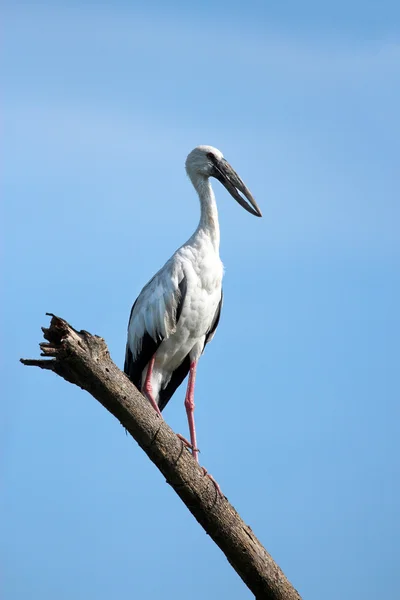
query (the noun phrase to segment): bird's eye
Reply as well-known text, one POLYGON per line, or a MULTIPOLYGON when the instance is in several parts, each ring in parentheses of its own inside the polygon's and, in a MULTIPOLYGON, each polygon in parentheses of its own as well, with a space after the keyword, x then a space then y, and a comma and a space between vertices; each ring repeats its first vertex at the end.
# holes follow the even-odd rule
POLYGON ((213 153, 209 152, 208 154, 207 152, 207 156, 210 160, 214 161, 215 159, 215 157, 213 153))

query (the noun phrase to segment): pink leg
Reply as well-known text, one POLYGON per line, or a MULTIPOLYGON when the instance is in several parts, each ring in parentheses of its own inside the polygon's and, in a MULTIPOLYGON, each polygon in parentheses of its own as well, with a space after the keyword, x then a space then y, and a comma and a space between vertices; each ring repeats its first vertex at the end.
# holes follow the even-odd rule
POLYGON ((190 365, 189 378, 187 390, 185 400, 185 406, 187 414, 189 428, 190 434, 190 440, 192 448, 192 453, 194 458, 198 463, 198 450, 197 446, 195 426, 194 417, 194 410, 195 406, 194 401, 194 390, 196 374, 196 370, 197 362, 192 362, 190 365))
POLYGON ((156 412, 161 416, 161 412, 157 404, 154 399, 151 381, 152 374, 155 361, 155 354, 151 360, 150 360, 143 388, 143 393, 149 400, 156 412))
MULTIPOLYGON (((190 366, 188 386, 187 389, 185 401, 185 406, 187 414, 190 433, 190 439, 193 456, 198 463, 198 451, 194 418, 194 410, 195 406, 194 401, 194 392, 196 373, 197 362, 192 362, 190 366)), ((201 467, 204 475, 210 478, 214 485, 218 494, 223 497, 220 487, 216 481, 207 471, 204 467, 201 467)))

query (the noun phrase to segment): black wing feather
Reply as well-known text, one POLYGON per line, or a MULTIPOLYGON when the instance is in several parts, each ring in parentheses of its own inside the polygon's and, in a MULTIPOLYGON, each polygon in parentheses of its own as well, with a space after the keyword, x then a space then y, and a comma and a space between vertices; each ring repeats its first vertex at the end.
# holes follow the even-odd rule
POLYGON ((187 290, 187 283, 186 278, 185 276, 179 284, 180 296, 176 311, 176 324, 178 323, 180 318, 183 306, 184 300, 186 296, 187 290))
POLYGON ((191 356, 187 355, 184 360, 178 368, 174 371, 170 380, 168 384, 165 388, 160 390, 158 404, 161 411, 164 409, 170 399, 177 389, 181 384, 187 375, 190 369, 190 357, 191 356))
POLYGON ((154 355, 162 341, 162 338, 158 338, 156 342, 146 331, 142 339, 142 349, 134 361, 129 345, 127 345, 124 371, 135 386, 141 391, 141 385, 142 373, 145 367, 154 355))
POLYGON ((203 351, 207 343, 208 343, 215 332, 220 320, 221 312, 223 301, 223 292, 221 288, 221 298, 219 303, 212 323, 209 330, 206 335, 205 340, 203 351))

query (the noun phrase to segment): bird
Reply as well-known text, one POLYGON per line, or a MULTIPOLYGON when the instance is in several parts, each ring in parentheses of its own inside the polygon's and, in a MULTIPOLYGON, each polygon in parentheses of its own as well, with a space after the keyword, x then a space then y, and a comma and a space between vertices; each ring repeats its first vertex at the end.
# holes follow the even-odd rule
POLYGON ((189 374, 184 402, 190 435, 190 442, 179 436, 189 447, 194 458, 198 463, 198 450, 194 414, 194 395, 197 365, 206 346, 213 338, 220 320, 223 297, 222 285, 223 267, 219 252, 220 232, 216 201, 210 178, 220 181, 231 195, 243 208, 254 216, 261 217, 262 213, 250 191, 219 150, 209 145, 200 145, 190 152, 185 162, 186 172, 200 199, 200 220, 195 232, 172 256, 143 288, 133 305, 129 316, 124 372, 138 389, 149 401, 159 416, 177 389, 189 374))

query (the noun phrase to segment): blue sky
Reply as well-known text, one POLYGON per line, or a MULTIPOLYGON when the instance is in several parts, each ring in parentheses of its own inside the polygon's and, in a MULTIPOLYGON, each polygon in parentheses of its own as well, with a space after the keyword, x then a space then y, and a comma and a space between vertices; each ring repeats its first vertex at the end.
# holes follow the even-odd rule
MULTIPOLYGON (((306 599, 336 599, 339 579, 341 599, 394 597, 399 588, 399 381, 398 377, 399 289, 400 21, 399 3, 279 3, 252 2, 153 3, 6 3, 4 7, 3 112, 4 143, 2 176, 3 304, 3 379, 2 476, 4 485, 2 538, 3 596, 6 600, 135 597, 249 599, 248 590, 139 448, 88 394, 47 373, 21 367, 19 357, 36 357, 46 310, 107 339, 113 359, 122 367, 129 309, 141 287, 195 228, 200 208, 184 171, 185 156, 197 144, 212 144, 221 149, 252 191, 264 214, 260 221, 247 214, 215 183, 221 223, 225 302, 220 328, 199 365, 196 412, 201 461, 306 599)), ((188 434, 181 388, 164 413, 175 431, 188 434)))

